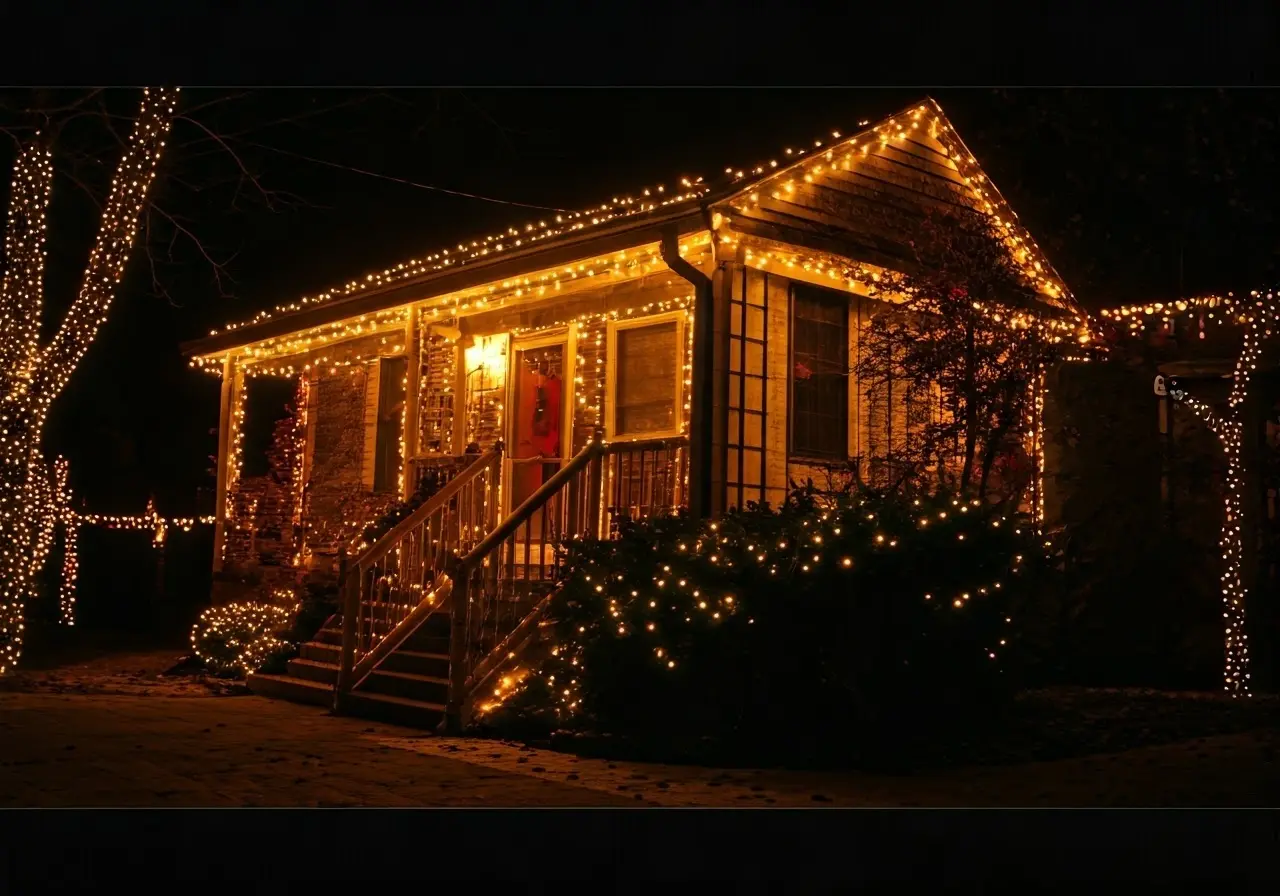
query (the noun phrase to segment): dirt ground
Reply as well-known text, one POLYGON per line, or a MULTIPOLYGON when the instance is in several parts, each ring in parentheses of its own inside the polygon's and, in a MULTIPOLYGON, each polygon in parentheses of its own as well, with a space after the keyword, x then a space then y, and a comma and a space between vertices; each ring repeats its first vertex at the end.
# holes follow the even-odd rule
POLYGON ((423 732, 332 716, 322 710, 250 696, 241 685, 216 679, 162 676, 176 658, 171 651, 98 657, 26 670, 0 683, 0 805, 10 807, 121 806, 665 806, 804 807, 975 806, 1273 806, 1280 802, 1279 730, 1268 727, 1065 759, 961 768, 903 776, 771 770, 728 770, 587 759, 497 741, 437 737, 423 732))

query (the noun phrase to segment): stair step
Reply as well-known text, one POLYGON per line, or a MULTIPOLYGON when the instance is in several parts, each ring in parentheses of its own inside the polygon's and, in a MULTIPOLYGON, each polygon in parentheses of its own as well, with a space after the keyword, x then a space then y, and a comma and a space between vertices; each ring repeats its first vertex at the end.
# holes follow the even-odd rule
MULTIPOLYGON (((393 653, 359 685, 359 691, 400 697, 432 703, 442 703, 448 699, 447 657, 443 665, 444 675, 423 674, 419 672, 388 668, 386 664, 398 655, 393 653)), ((331 689, 336 683, 339 669, 337 663, 305 658, 290 660, 288 667, 289 677, 325 685, 331 689)), ((415 656, 409 656, 408 663, 412 666, 415 660, 415 656)))
POLYGON ((446 677, 427 676, 404 672, 391 671, 381 667, 371 673, 365 681, 361 683, 357 693, 365 693, 409 699, 435 705, 443 705, 448 698, 449 681, 446 677))
POLYGON ((336 684, 339 668, 336 663, 330 663, 302 658, 295 658, 288 662, 287 667, 290 675, 295 678, 323 684, 331 689, 336 684))
MULTIPOLYGON (((431 652, 403 648, 388 655, 379 668, 389 671, 411 673, 431 677, 448 677, 449 657, 447 651, 431 652)), ((338 666, 340 662, 340 645, 310 642, 301 646, 300 655, 301 659, 338 666)))
POLYGON ((447 652, 431 652, 404 649, 393 652, 384 662, 381 667, 384 671, 410 673, 432 678, 443 678, 447 680, 449 669, 449 656, 447 652))
POLYGON ((252 693, 265 697, 303 704, 328 707, 332 705, 333 695, 332 686, 288 675, 270 675, 254 673, 248 676, 246 683, 252 693))
POLYGON ((435 728, 444 717, 446 705, 389 695, 366 692, 355 692, 345 697, 344 711, 358 717, 416 728, 430 730, 435 728))
MULTIPOLYGON (((356 692, 348 696, 344 704, 345 712, 356 717, 430 730, 435 728, 444 716, 445 708, 444 704, 368 692, 356 692)), ((268 698, 328 708, 332 706, 333 692, 330 686, 286 675, 251 674, 246 681, 252 693, 268 698)))

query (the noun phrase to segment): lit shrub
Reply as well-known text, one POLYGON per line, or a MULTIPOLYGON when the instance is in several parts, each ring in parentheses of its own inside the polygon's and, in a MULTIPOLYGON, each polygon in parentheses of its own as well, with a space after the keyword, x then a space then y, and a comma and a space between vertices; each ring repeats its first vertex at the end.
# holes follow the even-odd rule
POLYGON ((779 511, 753 507, 710 523, 674 517, 623 526, 618 540, 567 545, 572 573, 550 607, 554 628, 552 652, 499 706, 481 707, 483 723, 499 730, 572 729, 635 737, 715 738, 805 750, 829 748, 848 733, 881 743, 977 722, 1009 693, 1017 665, 1013 622, 1019 604, 1035 593, 1043 556, 1033 528, 990 507, 953 498, 843 497, 824 507, 800 491, 779 511))
POLYGON ((194 653, 213 671, 223 673, 231 672, 252 673, 279 655, 292 649, 292 644, 283 637, 294 624, 294 608, 262 603, 235 603, 206 610, 192 629, 191 638, 194 653))

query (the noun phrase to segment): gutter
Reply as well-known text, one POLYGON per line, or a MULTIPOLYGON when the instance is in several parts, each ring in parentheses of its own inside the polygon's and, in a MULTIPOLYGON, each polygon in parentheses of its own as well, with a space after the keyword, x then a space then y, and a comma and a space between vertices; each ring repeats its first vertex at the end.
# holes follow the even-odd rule
MULTIPOLYGON (((679 256, 678 231, 673 224, 663 230, 659 253, 671 271, 692 285, 695 291, 693 360, 690 421, 690 482, 689 511, 695 519, 707 519, 713 511, 713 475, 712 465, 716 428, 713 417, 715 405, 715 360, 714 295, 713 278, 679 256)), ((702 222, 710 233, 713 264, 718 270, 719 262, 716 240, 716 213, 712 212, 708 203, 704 200, 699 203, 702 222)))

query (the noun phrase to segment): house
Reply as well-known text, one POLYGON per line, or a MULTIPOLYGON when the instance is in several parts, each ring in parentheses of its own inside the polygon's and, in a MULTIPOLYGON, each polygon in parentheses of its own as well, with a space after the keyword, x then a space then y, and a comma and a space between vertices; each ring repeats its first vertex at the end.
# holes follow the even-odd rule
POLYGON ((875 290, 880 275, 910 263, 911 222, 932 209, 977 211, 997 219, 1045 310, 1066 316, 1078 312, 1070 293, 979 168, 935 101, 927 100, 849 136, 835 135, 750 169, 730 169, 714 184, 699 177, 450 247, 276 309, 187 346, 195 365, 222 376, 215 566, 224 600, 251 581, 261 591, 284 586, 295 570, 344 568, 344 628, 324 631, 286 677, 258 676, 258 686, 327 702, 334 684, 348 706, 457 718, 532 630, 557 571, 554 543, 563 537, 604 537, 619 514, 635 517, 681 508, 706 516, 749 502, 781 502, 791 484, 835 465, 869 470, 912 432, 905 388, 868 395, 849 372, 869 317, 888 300, 875 290), (296 382, 300 412, 281 429, 271 471, 245 478, 241 450, 253 383, 261 377, 296 382), (413 493, 424 476, 445 486, 373 545, 357 545, 359 532, 389 506, 413 493))

